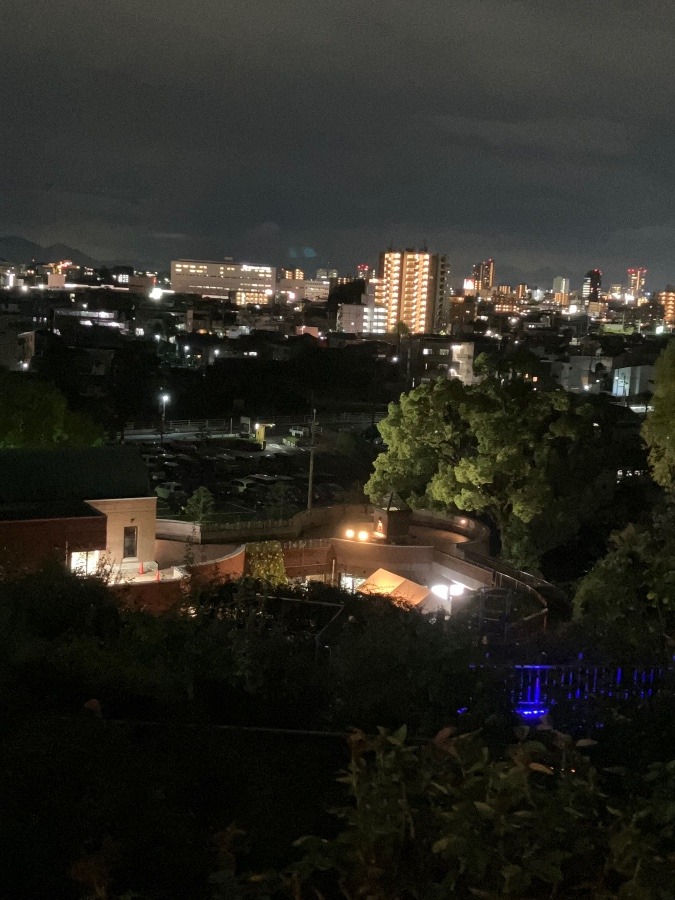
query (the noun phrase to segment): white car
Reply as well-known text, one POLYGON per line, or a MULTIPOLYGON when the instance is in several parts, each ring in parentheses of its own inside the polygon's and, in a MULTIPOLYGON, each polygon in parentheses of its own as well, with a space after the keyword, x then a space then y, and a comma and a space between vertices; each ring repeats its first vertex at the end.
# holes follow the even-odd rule
POLYGON ((243 493, 258 482, 251 478, 245 477, 243 478, 239 478, 232 480, 231 485, 233 489, 239 493, 243 493))
POLYGON ((168 500, 170 497, 184 494, 183 486, 180 483, 173 481, 161 483, 155 487, 155 492, 160 499, 168 500))

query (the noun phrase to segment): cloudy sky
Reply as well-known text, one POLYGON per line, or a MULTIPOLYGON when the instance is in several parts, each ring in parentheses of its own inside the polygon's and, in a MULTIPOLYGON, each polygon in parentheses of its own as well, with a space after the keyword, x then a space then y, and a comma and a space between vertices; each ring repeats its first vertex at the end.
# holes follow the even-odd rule
POLYGON ((178 256, 238 258, 279 264, 296 262, 309 271, 327 262, 348 270, 390 245, 421 245, 449 255, 457 279, 479 258, 495 257, 498 281, 522 275, 532 283, 562 273, 578 284, 586 268, 600 266, 609 280, 619 280, 627 265, 647 265, 651 289, 675 280, 675 78, 672 65, 675 7, 650 0, 344 0, 6 0, 2 5, 3 50, 0 56, 0 234, 19 234, 43 244, 64 241, 100 259, 125 258, 158 265, 178 256))

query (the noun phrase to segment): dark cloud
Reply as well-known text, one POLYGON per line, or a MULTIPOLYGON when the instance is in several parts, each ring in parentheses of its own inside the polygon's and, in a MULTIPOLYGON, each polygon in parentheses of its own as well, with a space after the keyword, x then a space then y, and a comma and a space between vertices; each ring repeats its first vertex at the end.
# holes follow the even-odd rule
POLYGON ((474 259, 488 254, 529 276, 547 266, 577 280, 593 264, 618 277, 627 265, 648 265, 653 287, 675 279, 675 169, 672 164, 675 111, 669 62, 675 24, 675 11, 647 0, 437 0, 318 3, 313 0, 190 0, 61 0, 6 0, 3 9, 0 112, 0 233, 21 233, 38 242, 66 241, 99 258, 125 257, 161 265, 174 255, 237 256, 280 263, 303 258, 307 267, 330 262, 344 268, 372 259, 388 243, 421 244, 448 253, 459 277, 474 259))

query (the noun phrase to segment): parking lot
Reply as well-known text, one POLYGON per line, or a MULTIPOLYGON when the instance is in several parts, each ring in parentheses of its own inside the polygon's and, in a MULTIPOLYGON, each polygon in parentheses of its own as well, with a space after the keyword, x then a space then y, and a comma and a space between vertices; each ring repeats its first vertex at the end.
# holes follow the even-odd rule
MULTIPOLYGON (((308 446, 289 446, 280 440, 268 442, 264 449, 249 437, 233 436, 167 438, 132 442, 142 454, 147 466, 152 486, 158 496, 158 516, 180 516, 189 497, 199 487, 207 487, 214 497, 216 519, 233 520, 256 518, 286 518, 307 506, 309 462, 310 452, 308 446)), ((356 483, 362 483, 370 463, 368 458, 361 465, 318 447, 315 456, 312 503, 316 506, 338 502, 354 496, 356 483)))

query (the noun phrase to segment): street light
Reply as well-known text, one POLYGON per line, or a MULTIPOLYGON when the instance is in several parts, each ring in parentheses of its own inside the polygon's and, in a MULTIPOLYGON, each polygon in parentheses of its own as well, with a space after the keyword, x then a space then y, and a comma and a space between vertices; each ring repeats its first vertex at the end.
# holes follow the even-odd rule
POLYGON ((160 396, 161 406, 161 410, 162 416, 161 421, 160 442, 163 442, 163 438, 165 427, 166 406, 170 399, 169 395, 166 393, 162 393, 160 396))

